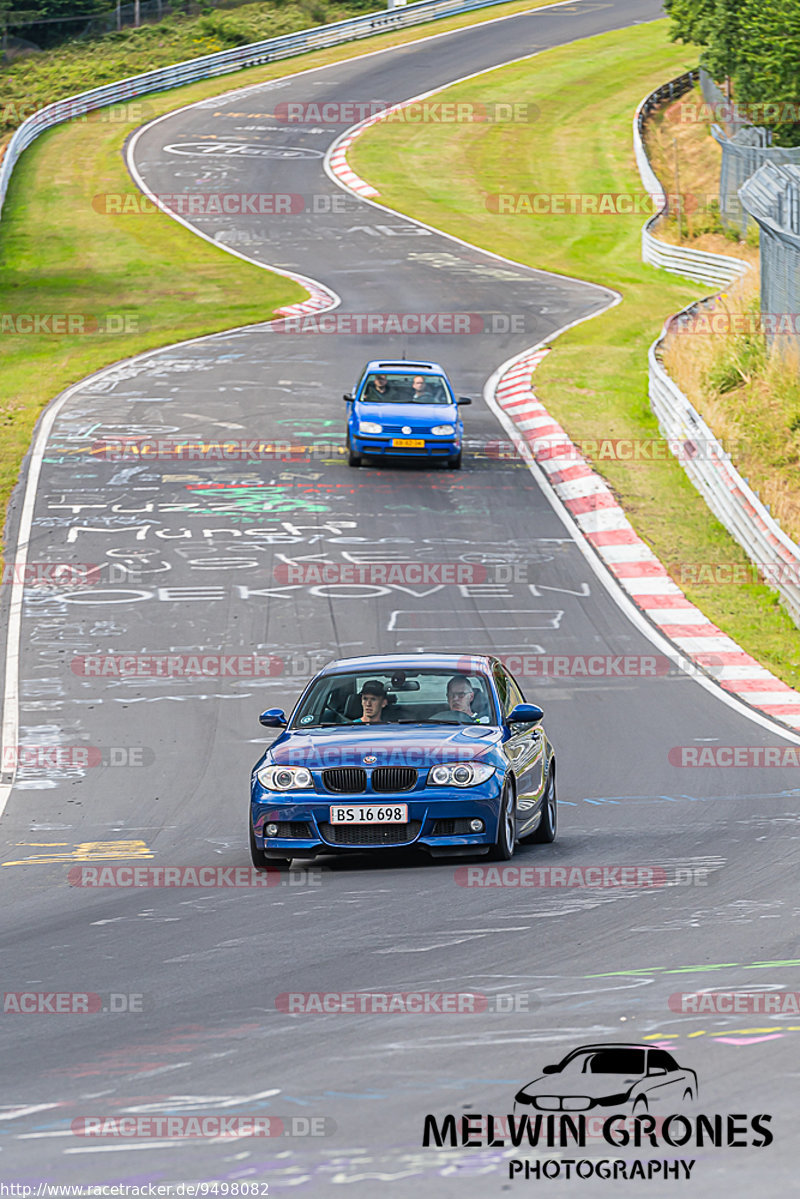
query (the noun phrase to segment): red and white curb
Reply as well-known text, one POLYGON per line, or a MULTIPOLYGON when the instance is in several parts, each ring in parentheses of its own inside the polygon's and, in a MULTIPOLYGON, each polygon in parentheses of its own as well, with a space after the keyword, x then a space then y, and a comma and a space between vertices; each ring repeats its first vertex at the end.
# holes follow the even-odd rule
MULTIPOLYGON (((296 304, 285 306, 275 310, 276 315, 283 318, 305 315, 311 313, 315 313, 331 309, 338 299, 334 294, 304 275, 302 283, 310 293, 309 298, 296 304)), ((301 277, 297 276, 298 282, 301 277)))
POLYGON ((346 157, 348 149, 365 128, 383 117, 385 113, 381 112, 363 122, 348 132, 338 141, 330 152, 327 162, 333 175, 345 186, 360 197, 367 198, 379 196, 378 190, 359 177, 350 167, 346 157))
POLYGON ((800 730, 800 695, 758 663, 693 605, 670 577, 662 563, 636 533, 608 484, 589 464, 532 390, 531 374, 550 350, 542 347, 516 360, 498 381, 494 395, 499 406, 510 417, 539 467, 544 470, 554 491, 613 576, 647 618, 680 649, 685 657, 706 671, 725 690, 766 715, 800 730))

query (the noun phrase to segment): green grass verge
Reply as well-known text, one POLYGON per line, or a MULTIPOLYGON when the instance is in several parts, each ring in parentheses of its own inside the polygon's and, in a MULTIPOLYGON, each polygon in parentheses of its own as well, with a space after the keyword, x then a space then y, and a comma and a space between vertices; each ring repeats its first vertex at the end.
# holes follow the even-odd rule
MULTIPOLYGON (((375 125, 355 144, 348 158, 355 171, 380 190, 380 201, 468 241, 530 265, 612 286, 622 294, 623 303, 561 336, 535 376, 536 392, 573 438, 658 438, 658 430, 647 397, 647 351, 667 316, 704 292, 695 285, 641 264, 641 215, 568 216, 500 215, 487 209, 486 196, 493 193, 641 193, 641 185, 633 157, 631 127, 635 105, 649 90, 694 65, 693 51, 667 41, 667 22, 660 21, 555 49, 440 92, 436 99, 482 101, 513 98, 535 102, 542 114, 535 125, 375 125)), ((712 515, 675 460, 637 464, 597 460, 597 468, 613 488, 637 530, 665 564, 747 563, 744 553, 712 515)), ((684 585, 687 596, 744 648, 792 686, 800 683, 800 634, 771 591, 761 585, 684 585)), ((487 370, 497 364, 487 356, 487 370)))
MULTIPOLYGON (((0 505, 5 509, 40 411, 61 389, 103 366, 130 355, 185 339, 271 318, 277 308, 304 298, 305 292, 291 281, 234 257, 201 240, 162 214, 107 216, 93 209, 92 198, 102 193, 135 191, 120 154, 124 139, 143 120, 135 110, 125 120, 78 119, 49 130, 25 152, 14 170, 0 225, 0 335, 4 368, 0 378, 0 505), (9 333, 9 315, 64 314, 127 318, 128 333, 72 335, 9 333)), ((535 0, 523 1, 327 49, 143 98, 147 118, 244 86, 364 54, 509 13, 540 6, 535 0)), ((82 71, 59 84, 59 97, 100 81, 104 71, 84 46, 82 71)), ((114 67, 115 76, 149 68, 146 57, 133 57, 114 67)), ((49 83, 34 93, 42 100, 56 98, 56 79, 51 68, 49 83)), ((114 118, 127 115, 113 108, 114 118)))

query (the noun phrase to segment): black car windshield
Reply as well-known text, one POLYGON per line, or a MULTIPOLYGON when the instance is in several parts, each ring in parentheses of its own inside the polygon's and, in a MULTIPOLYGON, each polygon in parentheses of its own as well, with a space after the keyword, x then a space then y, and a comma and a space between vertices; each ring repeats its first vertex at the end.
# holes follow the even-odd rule
POLYGON ((441 725, 497 725, 497 713, 487 677, 480 673, 460 673, 455 670, 417 670, 393 669, 340 673, 321 676, 314 682, 294 714, 290 725, 291 729, 308 729, 335 725, 390 724, 441 725))
POLYGON ((644 1050, 640 1049, 623 1047, 624 1048, 608 1048, 585 1055, 582 1061, 579 1057, 576 1063, 581 1072, 597 1074, 613 1074, 640 1075, 644 1073, 645 1059, 644 1050))
POLYGON ((454 401, 447 385, 441 377, 425 375, 390 373, 371 373, 367 378, 359 398, 361 402, 408 404, 413 403, 439 405, 451 405, 454 401))

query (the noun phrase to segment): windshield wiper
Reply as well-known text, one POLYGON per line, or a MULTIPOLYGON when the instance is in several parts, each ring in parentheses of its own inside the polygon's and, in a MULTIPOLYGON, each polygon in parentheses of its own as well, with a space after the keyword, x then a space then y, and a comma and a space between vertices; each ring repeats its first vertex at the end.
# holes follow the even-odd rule
POLYGON ((423 720, 394 720, 386 723, 411 725, 428 724, 460 725, 463 722, 452 720, 446 720, 442 719, 438 720, 432 719, 427 719, 423 720))
POLYGON ((347 722, 340 722, 325 722, 309 725, 298 725, 292 726, 292 731, 306 731, 310 729, 333 727, 349 727, 347 722))

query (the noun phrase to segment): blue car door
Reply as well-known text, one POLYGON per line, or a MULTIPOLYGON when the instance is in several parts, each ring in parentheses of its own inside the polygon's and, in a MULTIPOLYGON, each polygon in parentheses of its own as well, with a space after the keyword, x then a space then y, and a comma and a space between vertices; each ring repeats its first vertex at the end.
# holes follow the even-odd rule
MULTIPOLYGON (((518 831, 521 836, 525 834, 525 826, 529 824, 536 813, 544 790, 544 737, 540 727, 525 723, 508 725, 509 736, 504 745, 505 752, 516 779, 517 792, 518 831)), ((511 676, 501 666, 496 665, 493 672, 495 685, 502 704, 504 724, 510 713, 517 704, 525 702, 522 692, 511 676)))

